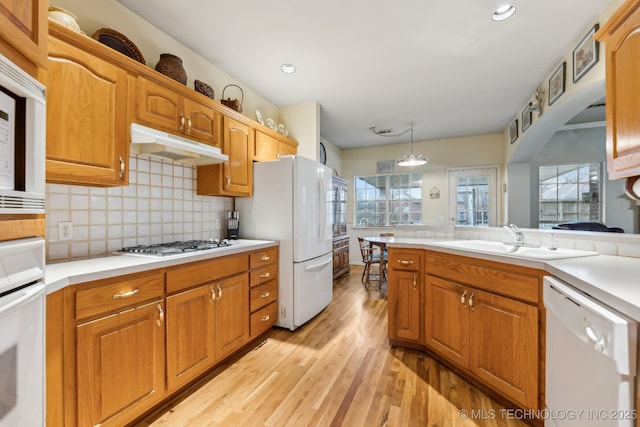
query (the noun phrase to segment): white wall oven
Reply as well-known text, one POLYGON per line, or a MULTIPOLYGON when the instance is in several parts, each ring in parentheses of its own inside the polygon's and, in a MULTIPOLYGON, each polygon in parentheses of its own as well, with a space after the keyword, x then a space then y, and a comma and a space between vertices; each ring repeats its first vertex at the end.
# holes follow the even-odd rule
POLYGON ((45 104, 46 94, 44 86, 5 57, 0 54, 0 214, 44 214, 45 192, 46 109, 45 104))
POLYGON ((45 258, 44 240, 38 237, 0 242, 0 423, 0 427, 40 427, 44 425, 45 399, 45 358, 44 354, 45 342, 44 334, 45 314, 45 291, 44 278, 45 258))

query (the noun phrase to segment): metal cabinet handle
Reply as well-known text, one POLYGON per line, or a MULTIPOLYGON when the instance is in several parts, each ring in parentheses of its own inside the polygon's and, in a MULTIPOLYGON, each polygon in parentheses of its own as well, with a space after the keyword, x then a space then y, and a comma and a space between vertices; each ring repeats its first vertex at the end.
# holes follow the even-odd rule
POLYGON ((181 113, 179 114, 180 120, 180 125, 179 130, 182 131, 184 130, 185 120, 185 118, 183 114, 181 113))
POLYGON ((130 297, 140 292, 138 288, 135 289, 113 295, 113 299, 125 298, 130 297))
POLYGON ((266 261, 270 260, 270 257, 266 255, 264 256, 263 256, 259 259, 262 261, 266 261))
POLYGON ((463 293, 461 296, 461 302, 466 308, 466 298, 467 292, 465 289, 463 293))
POLYGON ((119 156, 120 165, 120 169, 119 178, 123 178, 125 173, 126 167, 125 161, 124 160, 122 156, 119 156))
POLYGON ((268 321, 270 319, 270 315, 266 315, 262 317, 261 320, 263 322, 268 321))
POLYGON ((417 278, 415 273, 413 276, 413 288, 416 289, 417 287, 417 278))
POLYGON ((261 279, 262 278, 266 278, 270 277, 270 274, 271 273, 268 272, 260 274, 261 279))
POLYGON ((210 288, 211 294, 211 303, 215 302, 216 298, 216 294, 215 290, 212 285, 210 288))
POLYGON ((222 297, 222 289, 220 285, 217 285, 218 291, 218 299, 220 300, 222 297))
POLYGON ((226 179, 225 190, 229 189, 231 183, 231 179, 230 175, 226 175, 226 179))
POLYGON ((191 132, 192 128, 192 121, 190 117, 188 117, 187 120, 187 126, 186 133, 189 134, 191 132))
POLYGON ((261 294, 260 297, 262 298, 266 298, 270 296, 270 292, 265 292, 261 294))
POLYGON ((408 265, 413 264, 413 261, 409 260, 398 260, 397 262, 403 265, 408 265))
POLYGON ((157 325, 160 327, 162 324, 164 320, 164 312, 160 303, 157 306, 159 312, 158 316, 157 325))
POLYGON ((469 306, 473 312, 474 311, 475 311, 474 303, 473 299, 476 293, 472 292, 469 298, 469 306))

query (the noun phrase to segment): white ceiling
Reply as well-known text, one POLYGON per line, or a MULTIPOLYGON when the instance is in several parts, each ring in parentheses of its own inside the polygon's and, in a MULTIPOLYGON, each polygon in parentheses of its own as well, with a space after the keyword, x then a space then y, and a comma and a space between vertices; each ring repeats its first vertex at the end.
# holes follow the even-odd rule
MULTIPOLYGON (((315 2, 296 0, 228 1, 194 0, 117 0, 122 4, 155 25, 279 107, 317 100, 321 107, 320 135, 343 149, 406 142, 410 133, 398 138, 385 138, 370 133, 370 126, 401 131, 414 124, 414 140, 419 141, 502 132, 519 113, 539 85, 545 86, 547 77, 585 34, 608 0, 519 0, 517 13, 509 20, 499 23, 491 22, 490 15, 504 0, 327 0, 315 2), (295 63, 298 72, 286 76, 279 70, 282 63, 295 63)), ((572 64, 567 62, 567 85, 571 80, 572 64)))

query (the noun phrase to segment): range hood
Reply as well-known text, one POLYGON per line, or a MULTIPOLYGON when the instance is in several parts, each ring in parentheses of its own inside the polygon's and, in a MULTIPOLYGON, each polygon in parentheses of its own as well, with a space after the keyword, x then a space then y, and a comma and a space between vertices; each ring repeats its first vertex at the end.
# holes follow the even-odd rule
POLYGON ((145 154, 177 162, 195 165, 207 165, 227 162, 228 156, 221 153, 220 149, 209 145, 154 129, 135 123, 131 123, 131 151, 140 154, 145 154))

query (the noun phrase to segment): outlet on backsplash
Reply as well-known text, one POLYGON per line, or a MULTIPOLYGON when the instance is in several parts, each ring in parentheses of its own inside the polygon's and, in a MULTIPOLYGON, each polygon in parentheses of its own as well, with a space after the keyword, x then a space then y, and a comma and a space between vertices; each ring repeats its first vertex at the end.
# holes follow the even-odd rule
POLYGON ((73 239, 73 223, 69 221, 70 222, 59 222, 58 225, 58 240, 63 241, 68 241, 73 239))

